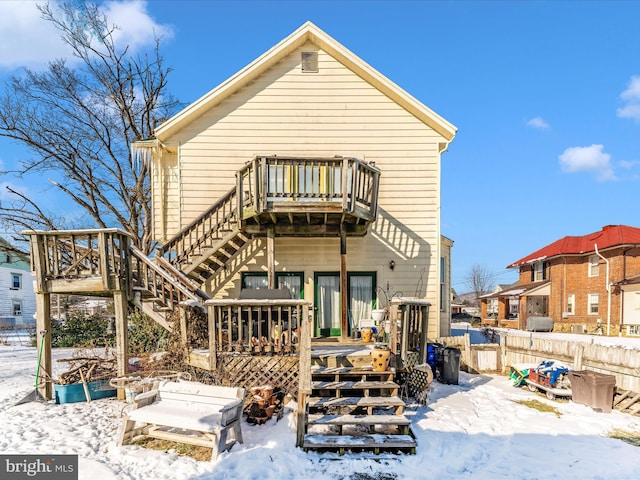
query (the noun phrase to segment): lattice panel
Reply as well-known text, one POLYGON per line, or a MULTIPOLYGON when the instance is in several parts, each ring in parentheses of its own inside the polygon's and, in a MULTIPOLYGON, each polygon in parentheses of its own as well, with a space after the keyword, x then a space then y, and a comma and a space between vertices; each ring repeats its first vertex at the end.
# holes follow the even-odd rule
POLYGON ((270 385, 287 393, 297 400, 298 391, 299 361, 299 356, 261 356, 239 355, 223 355, 218 355, 218 378, 222 385, 235 386, 240 386, 248 390, 252 387, 270 385))

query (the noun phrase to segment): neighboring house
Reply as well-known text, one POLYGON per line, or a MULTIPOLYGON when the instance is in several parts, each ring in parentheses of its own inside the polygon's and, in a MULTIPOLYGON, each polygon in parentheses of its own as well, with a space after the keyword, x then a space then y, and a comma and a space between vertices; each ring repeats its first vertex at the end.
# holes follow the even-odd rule
POLYGON ((238 298, 241 288, 287 287, 294 296, 314 303, 316 335, 344 335, 345 320, 354 327, 385 300, 382 291, 430 301, 428 337, 449 333, 450 300, 450 258, 452 241, 440 235, 440 160, 456 133, 455 127, 360 59, 309 21, 252 63, 157 128, 155 139, 136 142, 133 152, 152 165, 153 231, 156 240, 164 244, 159 254, 177 260, 178 267, 210 295, 219 298, 238 298), (180 250, 191 224, 191 237, 215 230, 217 234, 207 241, 211 248, 198 259, 180 250), (219 226, 237 213, 239 221, 219 226), (208 225, 197 231, 195 225, 208 225))
POLYGON ((4 239, 0 237, 0 327, 29 326, 35 325, 35 295, 33 285, 34 278, 31 272, 30 262, 28 256, 19 253, 4 239))
POLYGON ((512 321, 518 318, 519 306, 519 301, 518 296, 514 294, 514 290, 521 290, 517 282, 513 284, 498 284, 491 293, 484 295, 480 297, 481 303, 481 317, 484 321, 489 319, 489 323, 494 323, 503 321, 512 321))
POLYGON ((506 268, 519 268, 519 284, 506 292, 502 292, 499 301, 504 302, 508 296, 516 296, 519 300, 519 318, 516 327, 525 329, 527 318, 533 316, 547 316, 553 318, 556 331, 600 333, 615 335, 620 331, 629 335, 640 335, 640 228, 621 225, 608 225, 600 231, 581 236, 568 236, 554 242, 514 262, 506 268))

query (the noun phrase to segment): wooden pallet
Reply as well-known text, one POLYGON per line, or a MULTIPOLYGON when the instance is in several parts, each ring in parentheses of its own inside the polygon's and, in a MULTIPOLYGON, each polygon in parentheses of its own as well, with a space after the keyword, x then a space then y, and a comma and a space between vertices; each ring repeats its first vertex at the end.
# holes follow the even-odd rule
POLYGON ((619 391, 614 394, 613 408, 619 411, 635 415, 640 415, 640 394, 629 390, 625 390, 623 391, 619 391))

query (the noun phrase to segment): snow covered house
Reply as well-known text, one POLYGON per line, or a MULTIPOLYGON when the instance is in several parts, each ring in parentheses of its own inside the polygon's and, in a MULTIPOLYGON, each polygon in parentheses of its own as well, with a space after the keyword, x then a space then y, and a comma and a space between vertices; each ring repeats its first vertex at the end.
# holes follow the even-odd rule
POLYGON ((136 143, 136 152, 151 163, 153 179, 153 215, 155 239, 164 245, 159 252, 215 298, 238 298, 242 288, 285 287, 314 305, 316 335, 345 337, 377 307, 382 307, 396 293, 429 301, 429 337, 449 334, 449 287, 449 251, 453 243, 440 233, 440 159, 455 136, 456 128, 308 21, 269 51, 158 127, 154 139, 136 143), (208 248, 182 247, 206 229, 215 230, 210 239, 201 238, 208 248), (212 217, 223 220, 209 229, 212 217))
MULTIPOLYGON (((325 402, 346 395, 355 373, 363 397, 349 397, 347 409, 366 403, 370 414, 375 406, 394 407, 395 415, 346 416, 353 424, 395 426, 394 434, 380 446, 369 434, 357 438, 360 448, 391 448, 414 453, 416 448, 394 378, 396 371, 426 363, 428 339, 450 335, 450 260, 453 241, 440 234, 440 160, 456 133, 456 128, 312 24, 306 24, 226 81, 159 126, 153 138, 136 142, 131 150, 136 159, 151 167, 153 238, 162 246, 150 257, 134 247, 127 233, 117 229, 29 232, 35 272, 39 330, 50 329, 51 294, 113 296, 119 377, 128 375, 128 307, 131 302, 164 327, 179 332, 189 366, 216 372, 229 384, 248 388, 269 383, 298 399, 300 418, 296 445, 306 449, 342 449, 356 445, 348 434, 339 445, 334 437, 321 439, 308 428, 326 408, 325 402), (379 350, 382 372, 372 372, 369 354, 346 358, 344 343, 374 348, 353 336, 374 317, 379 317, 379 350), (321 369, 348 363, 344 384, 330 374, 338 389, 321 388, 326 379, 321 369), (367 364, 366 382, 358 371, 367 364), (326 344, 338 347, 327 354, 326 344)), ((50 367, 51 351, 44 348, 44 371, 50 367)), ((43 380, 43 395, 51 397, 51 385, 43 380)), ((51 344, 48 336, 37 341, 51 344)))
POLYGON ((33 285, 33 278, 28 257, 16 251, 6 239, 0 238, 0 327, 19 327, 35 325, 35 297, 33 285))

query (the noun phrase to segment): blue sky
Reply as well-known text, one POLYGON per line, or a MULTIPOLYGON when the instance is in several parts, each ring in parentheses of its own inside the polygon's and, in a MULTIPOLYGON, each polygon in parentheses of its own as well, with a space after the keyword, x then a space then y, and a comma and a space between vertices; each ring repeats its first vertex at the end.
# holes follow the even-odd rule
MULTIPOLYGON (((457 136, 442 158, 442 233, 455 241, 452 270, 453 286, 460 292, 468 291, 465 281, 473 264, 479 264, 494 272, 497 283, 515 282, 517 274, 505 266, 564 235, 585 235, 611 223, 640 226, 637 203, 640 179, 640 2, 518 1, 394 1, 287 1, 167 1, 105 2, 134 49, 148 45, 153 29, 166 37, 162 48, 166 61, 173 69, 168 87, 179 100, 190 103, 239 70, 309 20, 404 89, 459 128, 457 136)), ((41 24, 30 2, 1 1, 0 6, 0 81, 24 64, 39 69, 49 58, 65 55, 53 32, 41 24)), ((6 171, 26 153, 0 138, 0 161, 6 171)), ((20 186, 35 196, 43 195, 47 182, 20 186)), ((4 175, 0 184, 21 185, 17 180, 4 175)))

